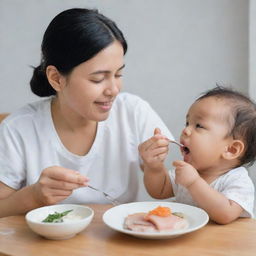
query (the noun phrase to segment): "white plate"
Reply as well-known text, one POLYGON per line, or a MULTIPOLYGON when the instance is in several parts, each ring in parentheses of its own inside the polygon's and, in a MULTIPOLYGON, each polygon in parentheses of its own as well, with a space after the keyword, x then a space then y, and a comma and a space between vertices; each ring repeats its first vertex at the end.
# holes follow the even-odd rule
POLYGON ((178 203, 153 201, 154 202, 138 202, 119 205, 108 210, 104 213, 103 218, 104 223, 111 228, 117 231, 134 236, 142 238, 153 239, 167 239, 176 237, 199 229, 206 225, 209 220, 208 214, 203 210, 199 208, 192 206, 178 203), (180 212, 184 213, 189 223, 189 227, 181 230, 176 230, 172 231, 155 233, 145 232, 135 232, 124 228, 123 226, 125 218, 130 214, 141 212, 147 212, 159 206, 163 206, 171 208, 172 212, 180 212))

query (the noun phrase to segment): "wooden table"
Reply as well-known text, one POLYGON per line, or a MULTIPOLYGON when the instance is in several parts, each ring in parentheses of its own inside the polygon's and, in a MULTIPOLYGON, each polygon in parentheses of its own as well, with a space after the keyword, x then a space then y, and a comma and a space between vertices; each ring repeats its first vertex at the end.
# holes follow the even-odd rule
POLYGON ((23 216, 15 216, 4 218, 0 218, 0 255, 37 256, 63 255, 76 256, 82 255, 99 256, 111 255, 112 256, 141 256, 145 255, 160 256, 170 255, 185 256, 195 255, 198 256, 206 256, 210 255, 215 256, 221 255, 232 256, 250 256, 256 256, 256 219, 240 219, 228 225, 218 225, 211 222, 201 229, 196 231, 173 239, 165 240, 153 240, 141 239, 117 232, 112 230, 103 223, 102 218, 103 213, 112 206, 108 205, 90 205, 95 211, 95 216, 93 221, 88 228, 71 239, 55 241, 45 239, 33 233, 28 227, 23 216))

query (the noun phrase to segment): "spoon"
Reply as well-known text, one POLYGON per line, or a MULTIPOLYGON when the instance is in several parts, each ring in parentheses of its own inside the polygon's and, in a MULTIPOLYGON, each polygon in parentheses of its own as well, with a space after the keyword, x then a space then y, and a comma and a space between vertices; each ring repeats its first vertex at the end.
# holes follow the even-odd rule
POLYGON ((173 143, 181 147, 184 147, 184 145, 174 140, 169 139, 167 138, 170 143, 173 143))
POLYGON ((188 148, 182 144, 174 140, 172 140, 168 139, 169 142, 172 143, 173 143, 177 145, 182 148, 182 149, 185 154, 189 154, 190 152, 189 148, 188 148))
POLYGON ((115 204, 115 206, 120 204, 120 202, 115 199, 111 196, 103 191, 101 191, 101 190, 94 187, 90 185, 86 186, 96 191, 100 192, 104 195, 106 199, 110 201, 114 206, 115 204))

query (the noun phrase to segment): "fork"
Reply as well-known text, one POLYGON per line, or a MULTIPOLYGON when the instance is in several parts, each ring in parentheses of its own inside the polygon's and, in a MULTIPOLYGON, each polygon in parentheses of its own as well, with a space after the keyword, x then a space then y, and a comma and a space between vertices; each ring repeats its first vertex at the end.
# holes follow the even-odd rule
POLYGON ((115 206, 120 204, 120 202, 105 192, 101 190, 90 185, 86 186, 88 187, 103 194, 106 199, 110 201, 114 206, 115 204, 115 206))

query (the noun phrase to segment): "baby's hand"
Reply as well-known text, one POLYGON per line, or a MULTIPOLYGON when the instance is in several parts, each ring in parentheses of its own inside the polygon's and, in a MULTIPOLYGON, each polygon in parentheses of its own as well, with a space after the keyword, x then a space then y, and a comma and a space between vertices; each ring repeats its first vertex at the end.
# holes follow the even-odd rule
POLYGON ((183 161, 179 160, 180 161, 175 161, 173 162, 173 166, 176 167, 175 174, 175 183, 178 184, 179 184, 187 188, 188 187, 191 185, 200 177, 196 169, 191 165, 183 161))
POLYGON ((163 163, 168 153, 168 147, 169 143, 165 136, 161 134, 161 133, 160 129, 156 128, 154 132, 154 136, 149 139, 143 143, 140 144, 138 148, 139 150, 140 155, 144 163, 143 164, 149 168, 154 169, 155 169, 163 167, 163 163))

